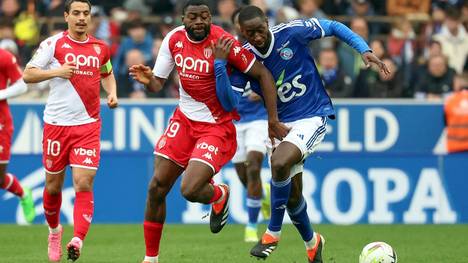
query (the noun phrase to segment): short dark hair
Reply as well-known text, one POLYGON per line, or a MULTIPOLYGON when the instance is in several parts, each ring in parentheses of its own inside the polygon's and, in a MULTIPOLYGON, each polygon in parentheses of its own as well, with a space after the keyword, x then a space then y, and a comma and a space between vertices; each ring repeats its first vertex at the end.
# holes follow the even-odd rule
POLYGON ((135 19, 129 22, 128 27, 129 31, 130 29, 141 28, 145 28, 145 26, 142 20, 138 18, 136 19, 135 19))
POLYGON ((447 18, 450 18, 454 20, 460 20, 461 16, 461 14, 460 10, 454 7, 449 7, 448 9, 447 7, 446 14, 447 18))
POLYGON ((259 7, 251 5, 250 5, 241 9, 239 15, 239 23, 242 23, 248 20, 250 20, 258 17, 262 19, 266 19, 266 15, 264 13, 259 7))
POLYGON ((80 2, 88 4, 90 10, 91 10, 91 6, 92 6, 90 1, 88 0, 67 0, 65 3, 65 12, 68 13, 69 13, 70 9, 72 3, 76 2, 80 2))
POLYGON ((206 5, 209 9, 209 4, 204 0, 188 0, 183 7, 182 12, 182 14, 185 14, 186 10, 189 6, 197 6, 206 5))

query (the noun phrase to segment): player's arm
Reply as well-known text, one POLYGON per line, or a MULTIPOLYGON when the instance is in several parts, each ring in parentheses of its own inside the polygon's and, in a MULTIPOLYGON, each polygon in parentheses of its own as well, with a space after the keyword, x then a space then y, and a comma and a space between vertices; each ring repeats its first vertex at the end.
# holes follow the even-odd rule
POLYGON ((364 40, 364 39, 343 24, 337 21, 330 20, 324 19, 315 19, 305 20, 305 25, 311 25, 314 29, 318 27, 321 31, 322 36, 334 36, 336 37, 350 46, 360 53, 365 64, 368 68, 370 65, 370 63, 376 64, 380 69, 380 70, 386 74, 389 74, 390 72, 386 65, 378 58, 374 55, 371 49, 364 40))
POLYGON ((166 78, 164 78, 158 77, 153 74, 153 70, 149 67, 142 64, 137 64, 139 65, 134 65, 129 68, 129 75, 135 80, 145 85, 148 90, 153 92, 157 92, 161 90, 163 87, 166 80, 166 78))
POLYGON ((113 72, 111 72, 105 77, 101 78, 101 83, 103 87, 107 94, 107 101, 108 107, 112 109, 118 107, 117 88, 116 81, 113 72))
POLYGON ((53 56, 55 50, 50 40, 43 41, 38 49, 32 58, 28 63, 23 73, 23 78, 26 83, 36 83, 58 77, 67 79, 71 78, 76 67, 75 63, 64 63, 61 67, 53 69, 49 69, 48 66, 52 60, 53 56))
POLYGON ((239 100, 242 95, 243 90, 232 86, 227 73, 226 66, 227 62, 226 60, 228 56, 234 41, 233 39, 225 38, 219 38, 216 45, 212 44, 215 56, 214 66, 216 79, 216 93, 219 101, 224 110, 228 112, 232 111, 238 104, 239 100))
POLYGON ((16 62, 16 58, 12 55, 8 53, 8 57, 2 58, 3 62, 2 71, 6 72, 6 76, 8 76, 8 79, 11 84, 7 88, 0 91, 0 100, 5 100, 22 94, 27 91, 27 86, 21 77, 22 76, 20 68, 16 62))
POLYGON ((247 74, 258 81, 260 85, 263 95, 265 108, 267 109, 268 117, 270 138, 274 137, 280 139, 280 140, 286 136, 289 131, 288 127, 279 121, 277 110, 277 92, 274 80, 270 72, 264 65, 257 61, 256 60, 250 69, 247 74))

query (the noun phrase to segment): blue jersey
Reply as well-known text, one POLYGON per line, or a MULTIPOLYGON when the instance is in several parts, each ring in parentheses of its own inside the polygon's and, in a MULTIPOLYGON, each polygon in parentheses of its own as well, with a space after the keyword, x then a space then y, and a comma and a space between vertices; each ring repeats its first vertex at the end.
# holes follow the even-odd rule
POLYGON ((249 84, 247 84, 244 92, 241 97, 237 106, 237 110, 240 116, 240 120, 239 122, 243 123, 258 120, 267 120, 267 113, 262 100, 258 101, 252 101, 248 98, 251 95, 252 91, 249 84))
MULTIPOLYGON (((333 31, 336 22, 325 20, 327 28, 331 28, 330 32, 323 29, 321 24, 322 20, 312 19, 305 20, 295 20, 285 24, 280 24, 270 29, 272 39, 268 50, 266 54, 262 54, 254 47, 248 43, 243 46, 255 54, 257 59, 265 65, 270 71, 276 82, 278 100, 277 104, 279 119, 283 122, 290 122, 301 119, 308 118, 315 116, 334 116, 335 112, 331 100, 324 87, 319 73, 312 57, 309 51, 308 44, 311 40, 318 39, 328 35, 337 35, 333 31)), ((231 84, 235 87, 244 89, 249 81, 253 91, 263 96, 260 88, 258 82, 239 72, 234 72, 230 77, 231 84)), ((354 38, 350 40, 356 42, 354 38)), ((344 32, 347 34, 355 33, 344 32)))

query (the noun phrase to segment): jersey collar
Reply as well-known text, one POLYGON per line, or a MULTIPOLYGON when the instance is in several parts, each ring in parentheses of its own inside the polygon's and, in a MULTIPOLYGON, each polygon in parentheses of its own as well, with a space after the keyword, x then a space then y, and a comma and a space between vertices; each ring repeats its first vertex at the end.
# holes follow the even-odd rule
POLYGON ((269 31, 271 35, 271 40, 270 45, 266 54, 263 54, 257 50, 254 46, 249 43, 249 45, 254 53, 258 56, 263 59, 266 59, 271 53, 275 44, 275 38, 274 34, 270 29, 269 31))

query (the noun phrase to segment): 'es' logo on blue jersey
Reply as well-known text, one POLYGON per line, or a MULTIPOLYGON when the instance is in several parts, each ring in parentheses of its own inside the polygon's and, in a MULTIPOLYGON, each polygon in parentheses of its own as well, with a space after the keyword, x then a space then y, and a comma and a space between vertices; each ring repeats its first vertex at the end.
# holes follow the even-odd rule
POLYGON ((281 49, 280 53, 280 57, 284 60, 290 60, 294 55, 293 51, 289 48, 284 48, 282 49, 281 49))

